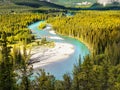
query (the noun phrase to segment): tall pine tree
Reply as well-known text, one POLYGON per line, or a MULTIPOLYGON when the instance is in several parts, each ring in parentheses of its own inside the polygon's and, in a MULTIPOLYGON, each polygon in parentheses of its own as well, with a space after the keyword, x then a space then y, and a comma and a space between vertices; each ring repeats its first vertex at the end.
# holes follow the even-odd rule
POLYGON ((12 59, 10 55, 10 47, 7 46, 7 42, 8 44, 7 40, 7 36, 6 32, 2 32, 0 43, 1 46, 0 47, 1 47, 0 52, 1 56, 0 54, 1 57, 0 60, 1 58, 0 63, 0 90, 14 90, 15 88, 15 83, 14 74, 13 63, 12 59))

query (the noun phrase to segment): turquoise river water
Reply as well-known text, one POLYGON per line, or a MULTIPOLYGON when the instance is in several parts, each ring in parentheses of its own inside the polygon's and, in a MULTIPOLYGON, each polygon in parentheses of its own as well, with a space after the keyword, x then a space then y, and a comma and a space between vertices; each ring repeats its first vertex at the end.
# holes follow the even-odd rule
POLYGON ((49 38, 47 39, 55 42, 69 43, 73 45, 75 50, 75 52, 66 59, 56 62, 52 63, 42 67, 44 69, 45 69, 46 72, 48 72, 56 77, 56 79, 62 79, 62 76, 66 73, 70 73, 68 74, 72 75, 72 70, 73 72, 74 65, 78 63, 79 56, 81 56, 82 61, 83 63, 83 58, 90 53, 89 52, 89 51, 87 47, 81 42, 73 38, 68 37, 59 35, 57 34, 53 34, 49 33, 50 27, 48 27, 44 30, 39 30, 38 27, 40 23, 44 22, 45 21, 41 21, 34 23, 28 26, 29 29, 33 31, 31 32, 36 35, 36 38, 40 38, 48 36, 53 36, 51 37, 56 36, 54 37, 58 36, 64 39, 60 40, 62 39, 49 39, 49 38))

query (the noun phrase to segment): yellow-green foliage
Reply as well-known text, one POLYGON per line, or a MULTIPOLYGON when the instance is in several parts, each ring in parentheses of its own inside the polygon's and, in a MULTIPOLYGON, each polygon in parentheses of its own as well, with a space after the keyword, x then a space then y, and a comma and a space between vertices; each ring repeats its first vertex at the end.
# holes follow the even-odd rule
POLYGON ((55 30, 59 33, 66 35, 68 35, 81 38, 88 42, 89 43, 93 44, 99 42, 100 40, 102 45, 103 43, 103 45, 108 41, 112 41, 113 37, 117 37, 113 39, 115 40, 113 41, 119 41, 120 38, 115 36, 119 36, 120 29, 119 31, 120 25, 120 12, 118 11, 82 11, 78 13, 73 17, 67 17, 69 18, 64 17, 60 17, 53 19, 49 19, 48 22, 52 24, 55 30), (105 42, 102 42, 103 41, 105 42))
POLYGON ((55 45, 53 41, 47 41, 47 39, 46 38, 42 38, 40 44, 40 45, 44 45, 50 47, 54 47, 55 45))
MULTIPOLYGON (((32 14, 28 13, 30 14, 10 14, 0 15, 0 34, 3 30, 4 31, 7 33, 7 37, 11 44, 12 43, 18 43, 16 42, 25 40, 27 42, 31 42, 31 40, 35 37, 30 33, 32 32, 28 29, 28 25, 39 20, 45 20, 50 16, 52 15, 38 14, 32 14)), ((1 38, 1 33, 0 36, 1 38)))
POLYGON ((76 16, 70 17, 58 17, 54 19, 49 19, 48 22, 52 24, 54 29, 59 33, 65 35, 73 36, 74 37, 79 38, 91 45, 93 48, 94 55, 95 54, 101 54, 105 52, 106 50, 107 54, 107 55, 111 56, 113 62, 116 63, 118 63, 120 57, 119 52, 120 54, 119 42, 120 44, 120 11, 80 11, 80 12, 75 15, 76 16), (118 61, 114 61, 115 57, 118 57, 115 59, 118 61), (110 50, 111 47, 113 51, 111 51, 110 50), (112 56, 114 56, 114 58, 113 60, 112 56), (113 53, 114 51, 114 55, 112 54, 113 53), (109 51, 109 54, 108 53, 109 51), (110 52, 113 52, 111 53, 110 52))
POLYGON ((42 24, 41 22, 38 28, 40 29, 44 29, 46 27, 46 23, 44 21, 42 24))

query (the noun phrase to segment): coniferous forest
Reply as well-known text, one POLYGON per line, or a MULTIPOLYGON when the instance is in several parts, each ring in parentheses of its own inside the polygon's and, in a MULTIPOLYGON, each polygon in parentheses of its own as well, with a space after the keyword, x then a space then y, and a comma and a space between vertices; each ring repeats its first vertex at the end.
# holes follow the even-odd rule
MULTIPOLYGON (((0 16, 0 90, 120 90, 120 10, 105 10, 101 11, 97 10, 75 10, 66 8, 62 9, 55 7, 50 10, 48 8, 50 7, 40 8, 24 6, 27 11, 21 11, 22 9, 20 7, 16 9, 21 12, 13 12, 15 6, 19 7, 14 4, 9 4, 10 8, 12 5, 12 9, 6 9, 11 13, 4 13, 5 8, 1 5, 0 16), (78 63, 74 65, 74 68, 72 73, 72 77, 66 72, 63 76, 63 80, 57 80, 54 75, 50 74, 43 69, 40 68, 38 76, 33 80, 29 79, 33 74, 33 68, 30 63, 30 52, 27 51, 28 45, 35 42, 35 36, 32 32, 28 27, 31 24, 43 20, 44 20, 48 23, 50 23, 57 34, 74 38, 84 43, 90 50, 90 54, 85 57, 83 63, 80 57, 78 63), (71 12, 74 14, 70 16, 66 15, 67 12, 71 12), (44 10, 45 8, 46 12, 39 12, 39 10, 44 10), (36 14, 36 9, 38 11, 36 14)), ((3 6, 5 0, 1 1, 3 6)), ((5 2, 5 4, 7 3, 9 2, 5 2)))

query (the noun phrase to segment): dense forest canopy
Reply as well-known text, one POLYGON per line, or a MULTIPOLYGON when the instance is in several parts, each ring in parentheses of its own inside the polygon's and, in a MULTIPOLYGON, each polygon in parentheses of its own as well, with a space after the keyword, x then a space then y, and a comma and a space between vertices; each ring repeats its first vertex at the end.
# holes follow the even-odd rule
MULTIPOLYGON (((1 21, 0 25, 1 29, 0 27, 0 33, 2 33, 4 29, 5 33, 6 32, 8 40, 11 44, 17 43, 19 41, 26 40, 28 42, 32 42, 30 41, 34 39, 34 37, 31 32, 28 28, 28 25, 34 22, 41 20, 45 20, 49 17, 51 17, 51 15, 39 14, 11 14, 9 15, 0 15, 0 23, 1 21)), ((1 36, 3 34, 0 34, 0 38, 1 36)))
MULTIPOLYGON (((93 4, 90 8, 84 9, 84 11, 77 11, 82 9, 80 8, 73 8, 67 8, 63 6, 51 3, 52 1, 58 4, 69 4, 66 2, 72 3, 82 1, 80 0, 46 0, 51 2, 42 1, 36 0, 0 0, 0 90, 120 90, 120 33, 120 11, 115 10, 105 11, 89 11, 86 9, 93 9, 95 8, 99 10, 109 10, 109 7, 104 7, 97 3, 93 4), (75 38, 81 41, 86 44, 90 48, 91 54, 85 57, 83 63, 81 63, 81 58, 78 59, 79 63, 76 64, 72 73, 73 77, 68 74, 64 74, 63 80, 56 80, 54 76, 46 73, 44 70, 40 70, 40 72, 34 81, 29 79, 33 74, 33 70, 32 66, 28 63, 31 55, 27 54, 26 45, 34 41, 36 37, 32 33, 28 28, 28 25, 41 20, 45 20, 52 25, 54 30, 59 34, 75 38), (22 49, 15 46, 20 42, 25 42, 22 49), (66 16, 65 14, 70 11, 75 13, 75 15, 66 16), (99 5, 101 7, 98 9, 99 5)), ((119 3, 116 8, 112 7, 114 9, 119 9, 119 3)), ((97 0, 86 0, 92 2, 97 0)))
POLYGON ((92 46, 93 52, 95 55, 100 54, 105 54, 103 53, 110 54, 111 50, 110 52, 109 50, 113 49, 115 50, 112 50, 113 56, 109 55, 110 59, 112 59, 112 61, 114 61, 114 63, 112 62, 114 65, 119 64, 120 58, 120 54, 119 56, 120 50, 119 51, 120 39, 120 29, 119 31, 120 23, 120 12, 118 11, 105 11, 101 12, 95 11, 81 11, 78 13, 73 17, 67 17, 67 18, 63 16, 64 17, 60 17, 53 19, 49 19, 48 22, 51 23, 56 31, 57 32, 64 35, 68 35, 74 37, 75 37, 86 42, 91 46, 92 46), (114 60, 112 58, 115 53, 115 55, 116 59, 114 60), (116 48, 116 51, 115 49, 116 48))

